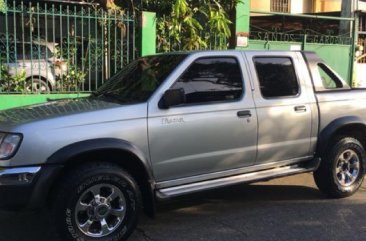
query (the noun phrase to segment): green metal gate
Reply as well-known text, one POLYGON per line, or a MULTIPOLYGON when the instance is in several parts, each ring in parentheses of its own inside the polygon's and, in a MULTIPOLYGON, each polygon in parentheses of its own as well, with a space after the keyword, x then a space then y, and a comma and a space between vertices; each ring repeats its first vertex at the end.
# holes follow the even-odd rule
POLYGON ((277 13, 258 11, 251 11, 252 14, 256 14, 255 18, 251 16, 250 25, 249 49, 295 50, 300 50, 315 51, 321 57, 346 80, 351 84, 353 79, 354 49, 354 40, 355 32, 353 31, 341 34, 339 30, 340 21, 345 21, 349 23, 354 23, 354 18, 344 18, 333 16, 326 16, 299 14, 277 13), (253 21, 256 17, 259 21, 253 21))
POLYGON ((6 2, 8 10, 0 15, 0 93, 49 93, 89 92, 94 90, 112 75, 136 57, 136 44, 135 40, 136 30, 136 24, 135 17, 127 12, 121 11, 108 11, 90 6, 38 2, 30 1, 26 4, 15 0, 6 2))

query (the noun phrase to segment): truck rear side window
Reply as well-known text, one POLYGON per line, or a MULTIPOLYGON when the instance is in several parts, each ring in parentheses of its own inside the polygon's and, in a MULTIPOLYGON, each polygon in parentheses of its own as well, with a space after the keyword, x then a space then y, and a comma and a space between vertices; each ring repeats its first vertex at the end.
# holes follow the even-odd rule
POLYGON ((342 82, 338 79, 338 78, 327 66, 322 63, 319 63, 318 66, 319 75, 320 75, 324 89, 333 89, 342 88, 343 86, 342 82))
POLYGON ((200 58, 195 61, 178 80, 171 88, 176 89, 182 88, 184 90, 187 104, 198 103, 203 103, 221 101, 231 101, 240 99, 243 92, 243 85, 242 74, 237 60, 232 57, 211 57, 209 58, 200 58))
POLYGON ((292 60, 288 57, 254 57, 254 62, 259 82, 260 88, 261 93, 264 98, 287 97, 297 96, 299 93, 299 86, 296 74, 292 60))

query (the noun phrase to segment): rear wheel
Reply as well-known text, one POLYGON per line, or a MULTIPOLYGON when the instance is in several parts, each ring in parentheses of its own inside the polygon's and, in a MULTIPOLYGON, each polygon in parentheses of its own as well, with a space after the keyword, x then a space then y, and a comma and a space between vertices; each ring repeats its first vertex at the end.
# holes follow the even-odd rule
POLYGON ((137 185, 133 178, 125 171, 116 165, 108 164, 93 164, 81 168, 67 175, 60 186, 60 190, 56 196, 52 212, 53 217, 60 232, 66 240, 103 241, 115 241, 126 240, 133 231, 137 224, 138 217, 141 209, 141 196, 137 185))
POLYGON ((350 137, 345 137, 341 138, 338 138, 329 148, 327 152, 322 159, 321 164, 317 171, 314 172, 314 180, 320 190, 330 197, 339 198, 350 196, 356 192, 362 184, 364 177, 363 172, 364 168, 363 164, 365 159, 365 151, 363 146, 357 139, 350 137))

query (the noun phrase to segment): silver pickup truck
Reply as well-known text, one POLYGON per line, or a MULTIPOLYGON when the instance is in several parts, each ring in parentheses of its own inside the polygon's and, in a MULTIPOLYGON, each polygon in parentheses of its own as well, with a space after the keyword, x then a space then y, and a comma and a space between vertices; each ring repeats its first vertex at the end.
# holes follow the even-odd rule
POLYGON ((0 112, 0 206, 4 208, 38 208, 47 206, 56 225, 65 240, 117 241, 127 239, 137 225, 139 213, 143 210, 153 217, 156 201, 191 193, 241 183, 247 183, 307 172, 314 172, 315 183, 325 195, 334 198, 348 197, 358 190, 363 181, 366 164, 366 90, 352 90, 347 83, 313 52, 252 51, 204 52, 174 53, 143 57, 125 67, 88 98, 53 101, 43 104, 23 107, 0 112))

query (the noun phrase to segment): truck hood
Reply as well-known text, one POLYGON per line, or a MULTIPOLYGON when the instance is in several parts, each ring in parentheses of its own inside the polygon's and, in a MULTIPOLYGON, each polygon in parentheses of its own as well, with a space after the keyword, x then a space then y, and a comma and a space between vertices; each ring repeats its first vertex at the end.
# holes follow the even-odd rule
POLYGON ((77 125, 88 124, 94 122, 99 122, 137 118, 146 116, 146 113, 141 113, 137 116, 135 112, 121 110, 124 109, 129 109, 130 105, 122 105, 117 103, 104 101, 98 99, 88 98, 80 98, 76 99, 68 99, 52 101, 40 104, 27 106, 0 111, 0 130, 5 131, 9 131, 20 126, 39 123, 43 125, 47 124, 49 128, 55 127, 55 128, 67 125, 77 125), (113 114, 115 108, 118 108, 117 115, 113 114))

